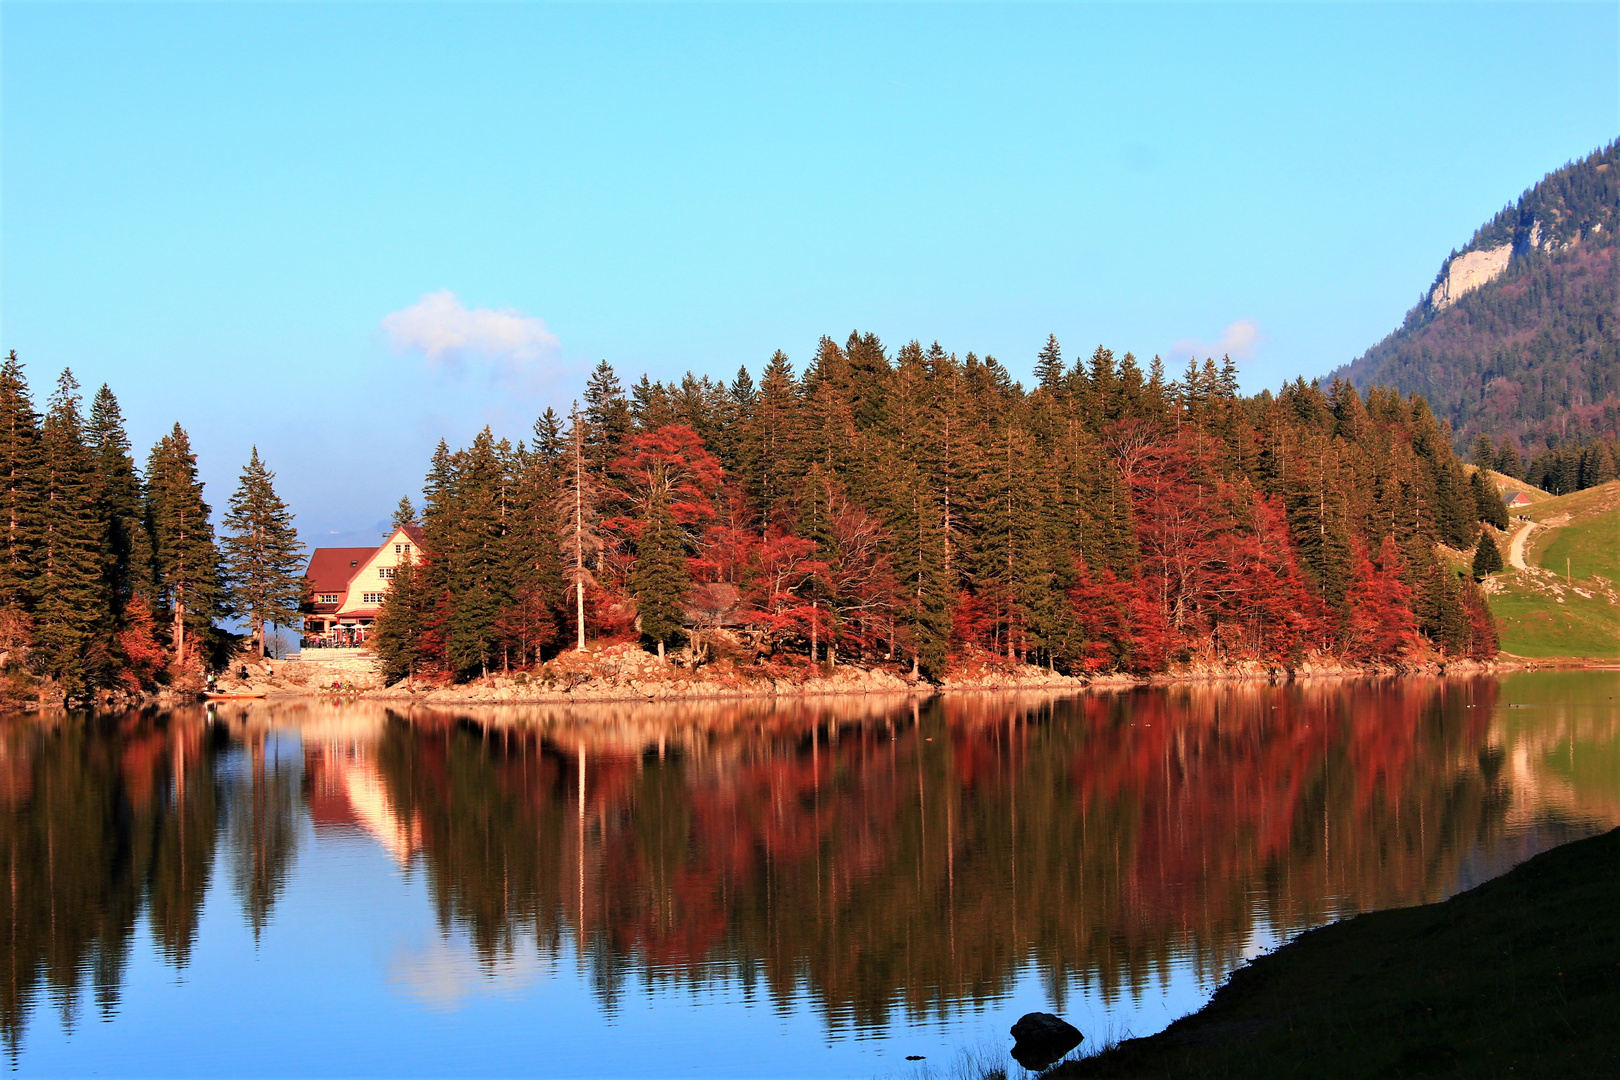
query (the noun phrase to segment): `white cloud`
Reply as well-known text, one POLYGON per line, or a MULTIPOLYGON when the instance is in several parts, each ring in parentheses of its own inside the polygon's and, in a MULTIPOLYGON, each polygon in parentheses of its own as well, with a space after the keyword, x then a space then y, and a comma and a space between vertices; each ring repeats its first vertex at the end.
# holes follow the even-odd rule
POLYGON ((1219 339, 1213 342, 1206 342, 1196 339, 1180 339, 1170 347, 1169 358, 1189 357, 1193 359, 1230 357, 1235 361, 1253 360, 1259 348, 1268 340, 1256 320, 1244 318, 1230 323, 1224 330, 1219 339))
POLYGON ((424 294, 416 304, 385 316, 379 326, 396 353, 418 352, 432 365, 453 370, 472 365, 491 367, 494 374, 511 377, 529 372, 533 366, 556 357, 559 341, 541 319, 510 309, 467 308, 453 291, 447 290, 424 294))

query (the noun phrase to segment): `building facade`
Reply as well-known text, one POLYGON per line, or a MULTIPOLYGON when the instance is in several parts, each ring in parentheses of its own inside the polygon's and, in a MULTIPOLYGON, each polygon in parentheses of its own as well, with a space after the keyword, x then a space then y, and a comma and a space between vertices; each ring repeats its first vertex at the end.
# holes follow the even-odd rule
POLYGON ((399 564, 414 559, 420 550, 421 529, 412 525, 396 529, 378 548, 318 548, 313 551, 306 571, 307 597, 302 644, 307 648, 356 646, 362 644, 370 632, 399 564))

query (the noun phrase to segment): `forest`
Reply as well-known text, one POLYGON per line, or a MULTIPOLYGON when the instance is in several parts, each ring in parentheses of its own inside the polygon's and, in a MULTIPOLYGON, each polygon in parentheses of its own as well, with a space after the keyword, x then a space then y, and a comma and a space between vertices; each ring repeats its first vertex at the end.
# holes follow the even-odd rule
POLYGON ((43 416, 36 412, 21 363, 13 350, 0 365, 0 694, 0 702, 48 701, 79 704, 110 693, 140 694, 161 684, 198 687, 203 667, 221 665, 242 640, 218 625, 232 615, 246 620, 252 647, 263 651, 266 626, 297 622, 304 557, 290 511, 274 491, 274 476, 254 451, 221 521, 225 533, 217 538, 188 436, 178 423, 152 447, 144 472, 137 467, 117 399, 103 384, 85 415, 78 384, 69 370, 61 373, 43 416))
POLYGON ((1419 398, 1337 382, 1324 391, 1300 378, 1276 393, 1240 396, 1232 362, 1191 364, 1178 379, 1103 347, 1069 365, 1055 337, 1038 353, 1035 388, 1026 391, 998 361, 911 342, 892 355, 873 334, 852 333, 843 345, 825 337, 801 375, 779 351, 755 382, 744 368, 729 385, 691 374, 673 385, 642 379, 627 391, 604 360, 566 419, 548 408, 525 441, 498 439, 487 429, 460 451, 440 443, 428 470, 420 514, 403 499, 395 524, 420 523, 422 560, 397 572, 371 641, 390 676, 467 677, 528 666, 588 641, 640 639, 651 650, 684 647, 683 661, 891 665, 932 680, 967 662, 1028 663, 1067 673, 1159 672, 1176 663, 1256 660, 1283 670, 1314 656, 1352 662, 1496 655, 1495 627, 1479 585, 1455 568, 1475 546, 1497 548, 1483 522, 1508 525, 1498 492, 1454 455, 1452 432, 1419 398))
POLYGON ((1553 440, 1527 462, 1511 436, 1503 436, 1499 444, 1482 432, 1473 443, 1471 457, 1475 465, 1498 472, 1555 495, 1562 495, 1608 483, 1620 476, 1620 445, 1614 438, 1602 439, 1578 436, 1565 440, 1553 440))

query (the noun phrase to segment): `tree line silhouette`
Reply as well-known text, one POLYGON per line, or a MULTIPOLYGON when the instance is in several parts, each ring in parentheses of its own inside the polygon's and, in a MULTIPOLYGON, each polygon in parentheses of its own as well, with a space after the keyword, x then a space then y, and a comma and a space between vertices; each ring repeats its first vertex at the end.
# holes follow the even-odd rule
MULTIPOLYGON (((1100 346, 1089 359, 1067 366, 1055 337, 1039 353, 1034 389, 1024 389, 998 361, 911 342, 892 355, 874 335, 852 333, 843 346, 824 338, 802 374, 778 351, 756 384, 744 368, 729 385, 690 374, 674 385, 642 379, 627 392, 604 360, 566 420, 549 408, 516 444, 485 429, 465 450, 438 445, 425 482, 419 561, 398 571, 377 623, 374 646, 392 678, 433 673, 459 679, 532 664, 589 640, 639 639, 660 653, 685 639, 689 660, 886 664, 933 679, 971 660, 1023 661, 1070 673, 1117 670, 1151 674, 1177 662, 1251 660, 1289 668, 1312 656, 1357 660, 1495 655, 1495 628, 1482 594, 1439 549, 1474 547, 1484 521, 1506 523, 1500 497, 1456 459, 1450 431, 1420 399, 1336 382, 1325 391, 1298 379, 1277 393, 1240 396, 1232 362, 1191 364, 1179 380, 1100 346)), ((403 499, 395 524, 414 523, 418 513, 403 499)))

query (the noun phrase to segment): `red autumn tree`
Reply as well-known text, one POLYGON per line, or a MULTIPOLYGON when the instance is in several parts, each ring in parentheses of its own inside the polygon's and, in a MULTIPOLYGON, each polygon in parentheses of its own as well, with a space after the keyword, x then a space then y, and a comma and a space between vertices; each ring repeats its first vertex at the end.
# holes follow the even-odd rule
POLYGON ((816 557, 815 543, 774 528, 755 549, 746 593, 750 623, 765 634, 768 640, 778 644, 810 636, 813 620, 825 616, 825 611, 814 606, 808 594, 818 577, 826 572, 827 565, 816 557))
POLYGON ((719 460, 706 449, 700 437, 688 426, 671 424, 637 436, 630 441, 625 454, 612 463, 611 470, 620 481, 637 517, 654 501, 662 502, 681 526, 690 528, 712 520, 716 513, 712 499, 725 478, 719 460))
POLYGON ((1343 649, 1347 658, 1359 660, 1375 657, 1402 657, 1418 645, 1416 625, 1411 610, 1411 590, 1400 578, 1401 563, 1394 537, 1386 537, 1381 546, 1377 564, 1368 558, 1366 547, 1358 538, 1352 541, 1352 578, 1347 598, 1349 611, 1344 630, 1343 649))
POLYGON ((1113 572, 1105 568, 1095 574, 1082 562, 1077 568, 1077 582, 1069 591, 1069 597, 1082 638, 1080 664, 1087 671, 1111 670, 1128 666, 1132 651, 1132 598, 1136 591, 1132 582, 1122 584, 1113 572))

